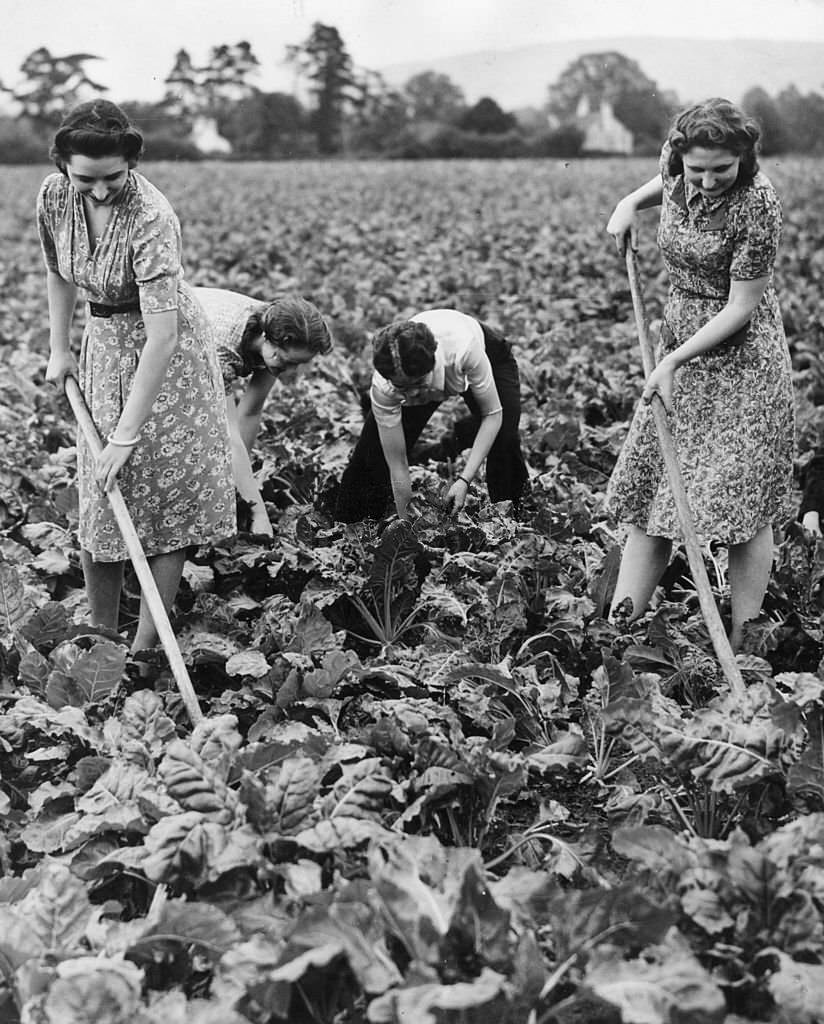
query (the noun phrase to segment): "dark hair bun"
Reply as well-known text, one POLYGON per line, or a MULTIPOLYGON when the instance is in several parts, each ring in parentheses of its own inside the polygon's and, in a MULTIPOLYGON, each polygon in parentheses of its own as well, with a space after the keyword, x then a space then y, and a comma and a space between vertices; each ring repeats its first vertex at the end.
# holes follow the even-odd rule
POLYGON ((98 98, 77 105, 66 114, 55 134, 49 155, 62 172, 73 155, 80 155, 92 158, 119 156, 126 160, 131 168, 135 166, 143 150, 143 136, 118 105, 108 100, 98 98))

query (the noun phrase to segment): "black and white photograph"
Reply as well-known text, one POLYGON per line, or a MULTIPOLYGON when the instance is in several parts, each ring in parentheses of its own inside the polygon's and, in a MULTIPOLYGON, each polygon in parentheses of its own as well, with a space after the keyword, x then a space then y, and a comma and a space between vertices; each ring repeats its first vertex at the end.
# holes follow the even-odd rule
POLYGON ((0 980, 1 1024, 824 1024, 824 0, 185 0, 114 5, 110 0, 0 0, 0 980))

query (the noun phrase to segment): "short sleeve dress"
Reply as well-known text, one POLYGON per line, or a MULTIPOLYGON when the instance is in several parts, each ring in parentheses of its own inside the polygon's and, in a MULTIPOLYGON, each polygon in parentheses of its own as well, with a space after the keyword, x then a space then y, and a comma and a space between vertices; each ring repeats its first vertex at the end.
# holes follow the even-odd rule
MULTIPOLYGON (((235 502, 224 394, 211 326, 188 285, 182 280, 180 227, 167 199, 139 173, 131 170, 125 187, 116 197, 108 224, 96 246, 91 246, 81 196, 60 172, 48 176, 37 199, 37 221, 46 267, 77 286, 84 299, 107 307, 139 304, 139 308, 106 316, 87 316, 79 363, 79 382, 99 434, 104 437, 114 430, 130 391, 146 337, 143 315, 177 309, 178 341, 163 384, 131 456, 117 477, 119 485, 147 556, 216 541, 236 532, 235 502)), ((94 482, 92 454, 81 433, 78 437, 79 543, 98 562, 122 561, 129 556, 104 491, 94 482)))
MULTIPOLYGON (((683 365, 676 373, 670 423, 698 536, 728 545, 747 542, 764 526, 790 518, 793 511, 793 468, 795 421, 790 359, 773 282, 773 269, 781 228, 781 206, 772 184, 759 172, 750 184, 737 184, 713 201, 668 170, 669 150, 665 147, 661 160, 663 191, 658 241, 670 281, 658 349, 658 358, 682 344, 726 305, 731 282, 768 277, 768 285, 748 324, 710 351, 683 365)), ((649 405, 639 405, 608 485, 606 506, 618 521, 636 525, 651 536, 680 540, 681 532, 649 405)))
POLYGON ((262 311, 268 303, 231 290, 215 288, 199 287, 194 289, 195 295, 204 309, 213 329, 224 387, 227 392, 232 391, 239 381, 251 375, 262 364, 260 359, 243 350, 242 341, 248 319, 253 313, 262 311))

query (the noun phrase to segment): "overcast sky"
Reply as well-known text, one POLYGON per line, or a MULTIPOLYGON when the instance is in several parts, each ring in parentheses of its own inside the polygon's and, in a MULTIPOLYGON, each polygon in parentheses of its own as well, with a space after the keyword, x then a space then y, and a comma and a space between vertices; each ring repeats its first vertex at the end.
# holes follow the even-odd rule
POLYGON ((286 45, 303 42, 316 20, 337 27, 357 67, 379 70, 390 65, 483 50, 510 48, 553 40, 635 35, 716 38, 740 37, 824 41, 824 0, 0 0, 0 81, 9 86, 19 81, 19 66, 27 54, 42 45, 58 56, 81 51, 103 58, 86 66, 91 77, 108 87, 111 99, 160 99, 177 49, 186 48, 195 63, 206 61, 211 46, 248 39, 262 66, 255 84, 263 90, 291 89, 291 76, 282 63, 286 45))

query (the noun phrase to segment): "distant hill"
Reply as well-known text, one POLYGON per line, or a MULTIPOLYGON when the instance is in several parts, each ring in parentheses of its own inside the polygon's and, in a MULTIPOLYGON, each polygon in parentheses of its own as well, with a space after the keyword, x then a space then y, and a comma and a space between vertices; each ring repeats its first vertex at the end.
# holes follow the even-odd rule
POLYGON ((461 54, 446 58, 387 66, 379 70, 392 85, 400 85, 419 71, 432 70, 447 74, 463 91, 471 104, 483 96, 493 97, 505 110, 541 105, 546 101, 547 89, 570 63, 583 53, 617 51, 638 62, 642 70, 664 90, 673 90, 684 104, 718 94, 737 102, 752 86, 762 86, 771 96, 793 83, 803 94, 812 91, 824 93, 824 43, 794 41, 673 39, 642 37, 562 41, 508 49, 461 54))

